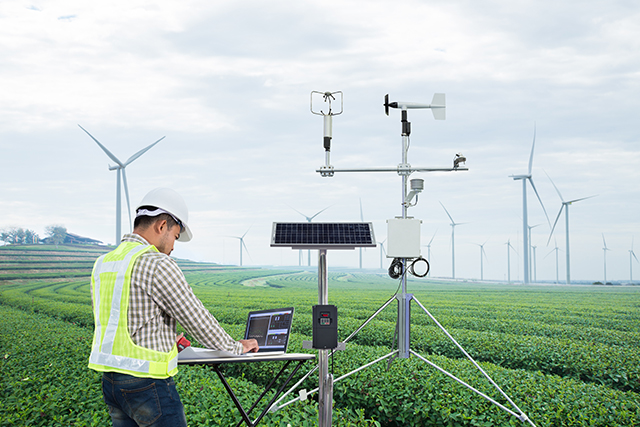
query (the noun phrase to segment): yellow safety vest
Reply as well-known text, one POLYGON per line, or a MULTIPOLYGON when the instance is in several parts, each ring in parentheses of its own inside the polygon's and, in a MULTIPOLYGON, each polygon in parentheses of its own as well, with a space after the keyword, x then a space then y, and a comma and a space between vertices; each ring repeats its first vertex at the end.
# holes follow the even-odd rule
POLYGON ((175 344, 169 353, 152 350, 135 344, 132 340, 128 328, 127 315, 129 304, 131 273, 136 259, 148 250, 158 252, 155 246, 146 245, 136 242, 123 242, 113 251, 102 256, 96 261, 92 274, 94 321, 95 325, 92 349, 89 360, 89 368, 102 372, 118 372, 138 377, 162 379, 175 375, 177 371, 178 350, 175 344))

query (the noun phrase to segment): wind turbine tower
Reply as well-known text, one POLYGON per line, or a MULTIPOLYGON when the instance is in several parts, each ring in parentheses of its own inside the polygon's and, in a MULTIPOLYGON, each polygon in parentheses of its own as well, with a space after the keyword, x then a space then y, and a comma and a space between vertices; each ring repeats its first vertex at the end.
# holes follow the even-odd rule
POLYGON ((630 279, 631 283, 633 281, 632 268, 632 261, 633 261, 632 257, 635 258, 636 262, 640 262, 636 256, 635 252, 634 254, 633 243, 633 238, 632 236, 632 240, 631 249, 629 250, 630 258, 630 279))
POLYGON ((447 214, 451 221, 452 233, 451 237, 452 257, 452 279, 455 279, 455 227, 458 225, 466 224, 464 223, 455 223, 455 222, 449 213, 441 202, 440 203, 441 205, 447 214))
POLYGON ((484 245, 488 242, 486 241, 482 244, 475 244, 480 247, 480 257, 481 277, 481 281, 483 281, 484 280, 483 275, 483 255, 485 259, 486 257, 486 253, 484 250, 484 245))
POLYGON ((566 283, 570 285, 570 260, 569 217, 569 206, 574 203, 580 201, 595 197, 595 195, 571 200, 569 201, 565 201, 562 196, 560 192, 555 184, 548 174, 546 174, 554 187, 562 202, 562 204, 551 231, 547 245, 550 240, 559 219, 562 213, 563 209, 565 210, 565 240, 566 246, 565 250, 566 254, 566 283))
POLYGON ((110 159, 116 163, 116 166, 109 165, 109 170, 116 170, 117 172, 116 210, 116 234, 114 244, 117 245, 122 237, 121 228, 121 178, 123 180, 129 218, 130 228, 131 230, 131 209, 127 182, 125 168, 134 161, 141 156, 164 138, 164 136, 155 142, 131 156, 127 161, 122 162, 102 144, 85 129, 78 124, 78 125, 90 138, 94 140, 110 159))
POLYGON ((532 171, 533 157, 535 145, 536 130, 534 126, 534 133, 532 147, 530 155, 527 174, 519 175, 510 175, 515 180, 521 180, 522 184, 523 228, 523 249, 524 283, 528 284, 530 281, 529 250, 528 227, 527 193, 527 180, 536 194, 549 223, 549 219, 543 204, 534 184, 532 177, 532 171))
POLYGON ((510 239, 505 243, 507 246, 507 255, 508 275, 508 283, 511 283, 510 266, 510 250, 513 249, 516 253, 517 255, 517 252, 514 247, 510 244, 510 239))

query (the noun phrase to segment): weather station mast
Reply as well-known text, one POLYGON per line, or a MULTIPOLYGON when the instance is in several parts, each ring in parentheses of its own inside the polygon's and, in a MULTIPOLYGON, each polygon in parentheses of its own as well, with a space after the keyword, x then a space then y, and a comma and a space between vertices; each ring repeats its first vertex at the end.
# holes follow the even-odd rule
MULTIPOLYGON (((445 94, 436 93, 430 104, 394 101, 390 103, 388 94, 384 99, 384 111, 387 116, 392 108, 401 110, 401 162, 393 167, 359 168, 335 168, 331 163, 330 154, 332 138, 332 117, 343 113, 342 91, 324 92, 312 91, 311 96, 311 113, 323 116, 323 146, 325 150, 325 164, 315 171, 323 177, 332 177, 337 173, 351 172, 355 173, 394 172, 401 177, 401 216, 387 220, 387 258, 393 258, 389 271, 390 277, 401 280, 401 292, 397 292, 342 342, 329 347, 332 351, 320 350, 318 366, 310 371, 271 406, 270 410, 275 411, 297 401, 305 400, 311 394, 318 392, 319 427, 331 427, 331 409, 333 398, 333 384, 381 361, 396 358, 407 359, 412 355, 523 422, 536 426, 528 417, 464 349, 413 294, 407 293, 407 273, 424 278, 429 272, 429 262, 420 255, 420 230, 421 220, 408 216, 408 209, 417 204, 417 197, 424 187, 423 179, 408 179, 413 172, 453 172, 468 171, 467 167, 460 166, 467 161, 463 154, 455 154, 452 167, 413 167, 407 159, 410 144, 411 124, 408 120, 408 109, 430 109, 436 120, 445 120, 445 94), (436 325, 462 352, 509 404, 509 408, 430 361, 410 348, 410 310, 412 301, 420 307, 436 325), (397 323, 397 348, 385 355, 335 379, 327 369, 328 359, 338 350, 344 350, 347 343, 379 314, 395 300, 398 304, 397 323), (301 390, 299 396, 285 403, 280 403, 316 370, 319 370, 319 387, 311 391, 301 390), (327 106, 323 109, 314 109, 314 97, 327 106), (338 97, 340 106, 339 112, 334 112, 332 104, 338 97), (416 272, 416 267, 423 263, 422 271, 416 272)), ((328 286, 326 266, 326 250, 322 249, 319 253, 318 276, 319 304, 328 304, 328 286)), ((337 311, 332 316, 338 317, 337 311)))

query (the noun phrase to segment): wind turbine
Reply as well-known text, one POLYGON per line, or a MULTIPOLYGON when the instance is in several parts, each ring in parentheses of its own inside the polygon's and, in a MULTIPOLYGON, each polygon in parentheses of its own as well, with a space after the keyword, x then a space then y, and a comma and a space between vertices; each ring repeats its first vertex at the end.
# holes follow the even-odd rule
POLYGON ((571 200, 569 201, 565 201, 562 196, 559 190, 548 174, 547 175, 559 196, 562 202, 562 204, 551 231, 549 239, 547 243, 548 244, 550 240, 559 219, 562 213, 563 208, 565 211, 565 230, 566 234, 565 238, 566 248, 566 283, 570 285, 570 254, 569 231, 569 206, 573 203, 595 197, 595 195, 571 200))
POLYGON ((227 237, 239 239, 240 243, 240 256, 239 258, 240 262, 239 266, 243 266, 242 256, 243 254, 243 246, 249 255, 249 253, 248 249, 244 241, 244 238, 247 234, 251 227, 249 227, 245 233, 241 236, 225 236, 227 237))
POLYGON ((523 241, 524 277, 524 283, 528 284, 530 280, 529 257, 528 226, 528 222, 527 199, 526 195, 527 191, 527 180, 530 183, 542 207, 548 222, 550 222, 543 204, 534 184, 532 177, 532 171, 533 157, 535 145, 536 129, 534 125, 534 133, 532 147, 528 167, 528 173, 521 175, 510 175, 515 180, 521 180, 522 182, 523 229, 523 241))
POLYGON ((633 235, 632 237, 632 243, 630 251, 629 249, 630 259, 630 279, 631 283, 633 281, 632 274, 632 257, 635 258, 636 262, 640 262, 636 256, 633 249, 633 235))
POLYGON ((508 283, 511 283, 510 268, 510 250, 513 249, 516 253, 517 255, 517 252, 513 246, 511 244, 509 239, 505 244, 507 245, 508 271, 508 283))
POLYGON ((529 266, 533 266, 534 276, 534 283, 536 280, 536 276, 535 255, 535 248, 537 247, 532 245, 532 241, 531 230, 541 225, 542 224, 537 224, 532 226, 528 226, 528 230, 529 250, 529 266))
MULTIPOLYGON (((437 232, 437 229, 436 231, 429 242, 426 246, 428 250, 428 255, 427 259, 430 264, 431 260, 431 244, 434 239, 437 232)), ((430 271, 429 269, 428 275, 430 276, 430 271)))
MULTIPOLYGON (((319 211, 312 216, 310 217, 306 215, 292 207, 291 208, 300 214, 305 217, 308 222, 312 222, 313 219, 321 213, 328 209, 328 208, 332 206, 329 206, 319 211)), ((310 254, 310 250, 308 250, 308 265, 309 267, 311 263, 310 258, 311 260, 310 254)), ((302 250, 300 250, 299 255, 299 264, 300 262, 300 257, 302 253, 302 250)))
POLYGON ((115 244, 117 245, 122 237, 121 230, 121 175, 123 180, 129 218, 130 226, 131 229, 131 210, 125 168, 163 139, 166 137, 164 136, 155 142, 131 156, 128 160, 123 163, 102 144, 88 132, 88 131, 78 124, 81 129, 91 137, 107 155, 112 160, 116 162, 116 166, 109 165, 109 170, 117 170, 117 181, 116 204, 116 233, 115 244))
POLYGON ((555 248, 548 253, 544 258, 545 260, 551 253, 556 252, 556 283, 559 283, 559 269, 558 264, 559 266, 558 258, 559 260, 558 253, 559 249, 557 246, 557 240, 556 242, 554 238, 555 248))
POLYGON ((606 271, 606 252, 611 250, 607 247, 606 243, 603 232, 602 234, 603 242, 604 248, 603 246, 604 260, 604 282, 605 286, 607 284, 606 271))
POLYGON ((454 235, 455 227, 458 225, 462 225, 466 223, 455 223, 453 219, 442 203, 440 202, 441 205, 447 214, 451 221, 452 233, 451 241, 452 243, 452 279, 455 279, 455 244, 454 235))
POLYGON ((386 239, 381 242, 379 242, 380 248, 380 269, 383 269, 383 251, 385 256, 386 256, 386 251, 384 248, 384 243, 385 243, 387 239, 385 238, 386 239))
POLYGON ((481 244, 475 244, 480 247, 480 257, 481 277, 481 281, 483 281, 483 254, 486 259, 486 253, 484 250, 484 246, 487 242, 488 240, 481 244))

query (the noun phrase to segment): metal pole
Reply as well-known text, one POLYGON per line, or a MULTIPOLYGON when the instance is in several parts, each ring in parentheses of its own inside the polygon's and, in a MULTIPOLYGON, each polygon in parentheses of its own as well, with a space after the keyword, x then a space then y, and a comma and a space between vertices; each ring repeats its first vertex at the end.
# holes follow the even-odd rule
POLYGON ((566 242, 566 283, 570 285, 570 253, 569 230, 569 213, 568 205, 566 205, 565 210, 565 220, 566 242))
MULTIPOLYGON (((332 423, 333 382, 333 377, 328 371, 328 366, 329 350, 319 350, 319 392, 318 415, 319 419, 318 424, 319 427, 330 427, 332 423)), ((319 297, 318 301, 319 305, 324 305, 328 304, 328 281, 327 258, 327 249, 319 249, 318 266, 318 293, 319 297)))
POLYGON ((121 168, 117 168, 117 176, 116 209, 116 238, 114 244, 117 247, 122 237, 121 232, 121 168))
POLYGON ((524 280, 524 284, 529 284, 530 279, 529 272, 529 254, 528 227, 527 203, 526 192, 527 189, 526 184, 526 179, 522 179, 523 191, 523 254, 524 280))
MULTIPOLYGON (((412 294, 407 294, 407 277, 406 273, 407 265, 407 259, 403 258, 401 262, 403 274, 401 280, 402 291, 398 298, 398 358, 410 358, 410 303, 412 298, 412 294)), ((403 127, 402 140, 403 144, 402 149, 402 165, 408 165, 407 159, 409 143, 409 133, 410 125, 407 120, 406 114, 406 110, 402 110, 402 115, 403 127)), ((407 183, 409 172, 402 174, 402 218, 406 220, 407 216, 408 207, 406 203, 407 183)))

